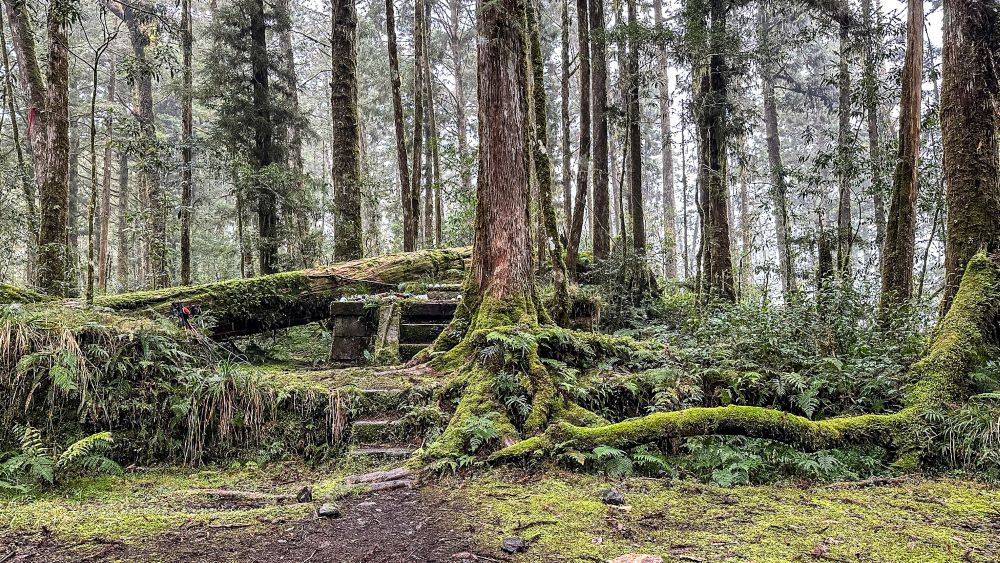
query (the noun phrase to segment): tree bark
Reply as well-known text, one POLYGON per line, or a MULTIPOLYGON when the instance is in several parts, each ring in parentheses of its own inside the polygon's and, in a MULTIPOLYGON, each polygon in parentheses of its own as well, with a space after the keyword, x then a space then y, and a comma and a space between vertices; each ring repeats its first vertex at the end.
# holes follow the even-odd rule
POLYGON ((37 54, 37 48, 27 3, 19 0, 4 0, 21 80, 28 106, 28 133, 35 169, 35 183, 40 200, 40 212, 38 244, 37 285, 45 292, 54 295, 68 295, 74 293, 75 285, 70 272, 69 249, 67 244, 68 204, 69 119, 68 112, 69 50, 68 37, 69 19, 72 6, 67 0, 57 0, 50 3, 46 14, 46 27, 49 48, 46 68, 47 82, 43 77, 37 54))
POLYGON ((102 294, 108 291, 109 264, 110 228, 112 168, 112 150, 114 130, 113 112, 111 108, 116 99, 116 64, 113 52, 109 60, 109 74, 107 90, 108 107, 104 115, 105 135, 105 142, 103 160, 102 183, 100 202, 100 220, 98 232, 98 267, 97 279, 98 289, 102 294))
POLYGON ((294 250, 292 258, 294 263, 305 267, 315 262, 319 257, 319 250, 311 234, 310 209, 307 207, 310 201, 304 174, 304 163, 302 149, 303 126, 297 120, 301 112, 300 107, 298 76, 291 30, 291 14, 288 0, 276 0, 275 9, 289 18, 289 25, 279 27, 278 41, 285 67, 284 73, 287 84, 291 112, 295 117, 288 126, 288 160, 294 179, 297 194, 293 199, 294 205, 290 218, 294 225, 295 239, 291 245, 294 250))
POLYGON ((386 10, 387 44, 390 72, 397 154, 397 165, 400 183, 401 204, 403 217, 403 251, 414 251, 416 242, 412 226, 415 220, 411 203, 410 186, 410 177, 406 142, 404 116, 401 99, 401 85, 396 35, 394 8, 394 0, 386 0, 386 10))
POLYGON ((425 0, 415 0, 414 10, 414 61, 413 74, 414 120, 411 187, 409 192, 412 221, 410 225, 412 239, 416 245, 420 238, 421 209, 420 204, 420 199, 423 150, 422 146, 423 136, 424 107, 423 66, 425 40, 424 36, 426 27, 424 5, 425 0))
POLYGON ((468 131, 464 70, 466 55, 465 44, 466 46, 465 35, 461 27, 461 16, 462 0, 450 0, 450 8, 451 30, 450 42, 452 61, 454 72, 455 103, 456 105, 455 114, 457 133, 457 146, 459 162, 459 175, 463 193, 470 193, 472 189, 472 176, 469 164, 468 131))
POLYGON ((759 10, 761 71, 764 108, 765 131, 775 228, 778 259, 778 269, 782 285, 782 292, 786 301, 795 290, 794 255, 791 243, 791 221, 784 167, 782 159, 774 81, 774 74, 770 37, 773 32, 766 6, 761 6, 759 10))
MULTIPOLYGON (((849 39, 849 26, 845 15, 839 22, 839 49, 838 82, 839 92, 838 115, 837 170, 838 182, 837 245, 837 270, 845 282, 850 278, 852 246, 852 216, 850 158, 850 94, 851 86, 848 49, 849 39)), ((846 0, 842 0, 844 15, 847 9, 846 0)))
POLYGON ((883 181, 881 172, 880 151, 881 146, 878 122, 878 92, 879 86, 876 75, 874 45, 876 39, 873 26, 871 0, 862 0, 861 4, 862 14, 862 24, 865 30, 863 82, 864 93, 862 97, 864 101, 869 143, 869 153, 873 209, 874 220, 876 229, 875 246, 881 250, 884 241, 886 225, 883 181))
POLYGON ((551 264, 554 295, 553 317, 558 324, 565 326, 569 324, 569 311, 570 305, 567 275, 562 243, 559 236, 553 200, 553 183, 552 162, 547 150, 548 144, 547 97, 544 85, 544 62, 541 46, 538 0, 527 7, 529 22, 530 44, 530 67, 531 73, 529 77, 531 114, 530 119, 532 135, 531 142, 531 155, 538 188, 540 213, 544 229, 541 238, 544 244, 540 245, 543 249, 547 249, 551 264))
POLYGON ((946 276, 941 306, 942 316, 948 311, 962 278, 966 264, 979 249, 996 250, 1000 245, 1000 165, 998 158, 997 117, 1000 86, 996 68, 997 22, 1000 17, 1000 7, 996 0, 947 0, 944 5, 943 69, 941 100, 941 118, 947 210, 945 272, 946 276))
POLYGON ((277 259, 278 239, 277 198, 275 192, 259 176, 263 171, 276 162, 281 162, 276 157, 273 138, 274 132, 271 107, 269 79, 269 60, 266 33, 266 22, 263 0, 253 0, 250 13, 250 27, 252 76, 252 100, 255 117, 255 166, 257 174, 254 180, 257 199, 256 203, 259 235, 258 246, 259 269, 261 274, 271 274, 278 271, 277 259))
POLYGON ((921 96, 923 72, 923 37, 924 13, 922 0, 908 0, 906 48, 901 83, 899 146, 893 181, 893 187, 881 265, 882 283, 880 305, 883 313, 910 300, 912 293, 912 280, 914 265, 919 170, 918 161, 920 146, 921 96))
POLYGON ((145 50, 150 44, 150 36, 138 18, 136 5, 118 0, 109 0, 108 8, 126 24, 137 67, 134 83, 135 93, 138 101, 136 113, 141 133, 141 149, 136 169, 138 173, 140 188, 145 200, 143 214, 148 223, 145 248, 148 258, 147 285, 154 288, 168 287, 166 232, 166 207, 165 196, 158 177, 159 159, 157 146, 155 117, 152 93, 152 71, 145 50))
POLYGON ((606 29, 604 10, 604 0, 589 0, 589 17, 591 56, 591 88, 593 117, 592 122, 593 159, 592 163, 593 185, 593 203, 592 226, 593 250, 595 259, 605 259, 609 256, 611 247, 610 200, 608 174, 608 134, 606 29))
POLYGON ((571 24, 568 6, 570 0, 560 0, 561 12, 560 47, 561 60, 560 95, 560 107, 561 129, 560 127, 562 201, 564 217, 564 233, 568 233, 572 223, 573 206, 571 186, 572 182, 571 165, 572 158, 570 141, 571 123, 569 98, 570 74, 570 30, 571 24))
POLYGON ((362 256, 362 231, 360 177, 360 135, 358 110, 357 61, 356 47, 357 19, 355 0, 334 0, 332 7, 332 31, 331 36, 333 69, 331 87, 331 107, 333 116, 332 169, 332 184, 334 191, 334 222, 335 236, 334 259, 338 261, 356 259, 362 256))
MULTIPOLYGON (((671 115, 671 96, 669 78, 669 61, 665 45, 661 44, 657 51, 657 67, 659 79, 658 94, 660 129, 663 230, 663 254, 664 276, 669 279, 677 278, 677 245, 673 151, 671 115)), ((662 0, 653 0, 654 22, 658 30, 663 30, 662 0)))
POLYGON ((703 298, 714 297, 730 301, 736 300, 732 268, 730 229, 728 215, 727 158, 728 130, 727 115, 729 103, 727 69, 725 50, 727 32, 726 21, 726 2, 722 0, 711 0, 708 15, 710 19, 707 68, 696 69, 695 76, 696 85, 695 102, 699 139, 699 152, 698 199, 702 225, 699 290, 703 298))
POLYGON ((124 289, 131 287, 130 264, 132 249, 130 231, 129 208, 129 163, 127 151, 119 150, 119 183, 117 200, 116 237, 116 280, 119 287, 124 289))
POLYGON ((191 0, 182 0, 181 40, 182 44, 182 149, 180 224, 180 276, 182 285, 190 285, 192 281, 191 260, 191 217, 193 202, 193 179, 192 175, 193 159, 193 112, 192 33, 191 0))
POLYGON ((577 0, 578 28, 578 44, 580 95, 580 135, 578 159, 577 185, 567 250, 567 271, 571 279, 576 279, 578 259, 580 248, 588 190, 588 180, 590 172, 591 144, 591 83, 590 50, 588 11, 588 0, 577 0))
MULTIPOLYGON (((11 66, 7 50, 5 46, 1 51, 4 70, 4 81, 7 110, 11 117, 11 135, 16 159, 18 175, 25 203, 27 230, 27 235, 25 244, 26 254, 25 277, 30 284, 35 284, 38 255, 38 230, 39 226, 37 188, 32 178, 24 156, 14 99, 14 87, 11 78, 11 66)), ((4 30, 3 10, 0 5, 0 45, 7 46, 4 30)))
MULTIPOLYGON (((628 115, 629 171, 629 196, 633 248, 640 267, 645 271, 646 238, 645 225, 644 198, 642 188, 642 156, 643 150, 641 134, 639 97, 640 93, 639 58, 638 40, 630 35, 628 43, 627 70, 628 76, 626 110, 628 115)), ((631 29, 636 29, 637 25, 635 0, 627 0, 628 23, 631 29)))

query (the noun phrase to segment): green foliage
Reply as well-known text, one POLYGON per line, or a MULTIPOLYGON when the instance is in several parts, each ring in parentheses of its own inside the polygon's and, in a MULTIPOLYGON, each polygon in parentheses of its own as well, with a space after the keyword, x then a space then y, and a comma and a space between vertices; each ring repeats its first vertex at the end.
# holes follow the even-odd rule
POLYGON ((121 466, 106 456, 114 441, 111 432, 99 432, 75 441, 62 449, 44 444, 40 430, 27 426, 20 430, 20 449, 0 455, 0 490, 25 493, 35 486, 52 486, 62 482, 71 477, 87 475, 118 475, 122 473, 121 466))
POLYGON ((688 455, 675 456, 678 469, 692 473, 698 477, 724 487, 764 483, 787 478, 798 478, 816 481, 852 480, 869 477, 886 471, 881 462, 884 452, 860 450, 823 450, 811 453, 804 453, 779 442, 768 440, 739 437, 708 436, 686 440, 683 446, 688 455))
POLYGON ((924 352, 923 319, 911 312, 903 312, 888 321, 877 319, 875 301, 852 290, 836 289, 821 296, 824 305, 822 313, 813 296, 801 295, 783 305, 743 302, 732 305, 714 305, 695 312, 682 306, 673 308, 680 326, 676 332, 665 326, 651 331, 670 343, 672 353, 686 371, 700 375, 708 403, 767 406, 818 419, 843 414, 890 412, 900 407, 905 393, 907 368, 924 352))
POLYGON ((666 471, 668 467, 664 456, 651 450, 648 446, 641 446, 634 448, 630 452, 604 445, 593 448, 589 453, 571 449, 562 451, 559 455, 558 460, 571 467, 584 467, 592 469, 609 478, 616 479, 624 479, 637 473, 647 475, 658 475, 666 471))
POLYGON ((499 427, 496 423, 497 413, 490 413, 482 417, 476 416, 471 416, 467 417, 461 429, 461 431, 466 443, 466 451, 473 454, 485 446, 493 446, 498 443, 501 436, 499 427))

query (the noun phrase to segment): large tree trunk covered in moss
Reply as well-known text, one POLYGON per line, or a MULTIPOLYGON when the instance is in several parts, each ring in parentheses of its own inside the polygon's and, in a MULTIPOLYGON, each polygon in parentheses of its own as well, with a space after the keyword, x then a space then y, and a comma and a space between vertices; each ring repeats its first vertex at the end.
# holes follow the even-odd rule
POLYGON ((946 253, 945 262, 946 278, 941 310, 946 312, 961 282, 966 262, 981 249, 995 250, 1000 244, 1000 159, 998 155, 997 107, 1000 90, 996 64, 997 22, 1000 17, 1000 1, 947 0, 944 5, 944 33, 942 61, 941 123, 944 152, 944 176, 947 206, 946 253))
POLYGON ((37 283, 40 288, 54 295, 68 295, 76 290, 70 271, 70 250, 67 244, 68 176, 69 146, 68 86, 69 78, 69 28, 71 24, 73 5, 65 0, 53 0, 46 11, 46 25, 48 41, 46 76, 42 74, 28 3, 17 0, 4 0, 16 55, 17 64, 28 107, 28 134, 33 156, 36 186, 40 199, 41 212, 38 237, 37 283))
POLYGON ((699 139, 698 205, 702 223, 701 271, 699 275, 699 290, 704 295, 731 301, 735 300, 735 290, 732 269, 727 180, 727 149, 729 104, 727 64, 724 54, 728 33, 726 25, 727 4, 722 0, 711 0, 709 13, 710 21, 704 22, 709 31, 707 61, 696 69, 694 103, 699 139))
POLYGON ((95 300, 96 304, 122 312, 138 312, 151 311, 161 314, 170 314, 174 303, 179 303, 200 308, 201 314, 213 317, 215 322, 211 335, 218 339, 236 337, 318 321, 329 317, 329 304, 345 296, 396 290, 399 283, 446 276, 450 270, 463 270, 470 253, 468 248, 443 250, 431 250, 397 254, 359 260, 306 270, 192 286, 100 297, 95 300))
POLYGON ((539 360, 536 343, 528 346, 519 365, 532 395, 531 410, 519 427, 498 396, 498 375, 504 367, 481 360, 479 353, 501 327, 519 326, 537 330, 545 311, 540 308, 534 283, 529 221, 530 180, 528 63, 530 26, 526 0, 501 0, 480 6, 477 24, 481 40, 478 45, 479 159, 474 245, 471 269, 466 282, 464 304, 449 330, 439 338, 434 348, 446 347, 451 330, 464 329, 463 339, 432 362, 440 370, 455 370, 454 386, 462 390, 461 400, 446 430, 425 453, 428 458, 454 458, 467 451, 467 424, 480 423, 492 426, 503 444, 517 442, 521 429, 530 434, 545 428, 556 387, 539 360))

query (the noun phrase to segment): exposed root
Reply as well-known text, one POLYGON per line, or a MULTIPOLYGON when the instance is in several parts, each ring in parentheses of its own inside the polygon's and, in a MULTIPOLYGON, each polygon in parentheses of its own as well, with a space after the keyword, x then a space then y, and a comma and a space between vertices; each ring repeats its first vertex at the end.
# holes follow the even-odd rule
POLYGON ((452 370, 469 381, 456 412, 443 437, 428 450, 430 457, 468 453, 461 429, 468 417, 499 413, 504 423, 504 446, 487 457, 490 462, 503 462, 525 457, 551 455, 566 449, 589 450, 602 445, 623 449, 651 443, 664 443, 672 439, 710 435, 736 435, 780 441, 807 451, 858 445, 876 445, 898 454, 905 465, 917 460, 921 437, 930 433, 926 415, 948 409, 968 395, 968 374, 995 351, 994 326, 1000 310, 1000 271, 994 261, 982 254, 971 260, 953 305, 934 333, 928 354, 911 368, 912 386, 902 410, 893 414, 849 416, 816 421, 777 410, 750 406, 695 408, 659 413, 611 424, 559 393, 555 379, 538 358, 540 349, 568 357, 567 350, 591 349, 594 357, 625 349, 640 363, 655 356, 657 351, 646 345, 542 327, 526 335, 515 327, 498 328, 484 335, 482 330, 469 335, 457 346, 442 356, 442 368, 461 357, 463 364, 452 370), (530 384, 531 410, 520 430, 510 422, 506 405, 498 399, 496 372, 485 368, 475 359, 485 351, 484 343, 506 339, 515 345, 527 342, 518 363, 530 384), (506 443, 515 436, 527 437, 517 443, 506 443), (583 348, 576 339, 589 341, 583 348))

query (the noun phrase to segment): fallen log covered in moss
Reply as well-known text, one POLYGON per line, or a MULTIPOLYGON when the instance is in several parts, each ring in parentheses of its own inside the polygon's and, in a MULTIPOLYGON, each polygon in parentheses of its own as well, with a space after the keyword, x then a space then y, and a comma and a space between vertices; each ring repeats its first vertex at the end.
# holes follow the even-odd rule
POLYGON ((438 280, 460 275, 471 256, 471 248, 432 249, 374 257, 305 270, 191 286, 105 296, 96 299, 95 304, 120 312, 152 311, 163 315, 170 314, 174 304, 183 304, 213 318, 212 336, 217 339, 225 339, 314 322, 328 318, 330 303, 347 296, 395 290, 400 283, 423 280, 438 280))

